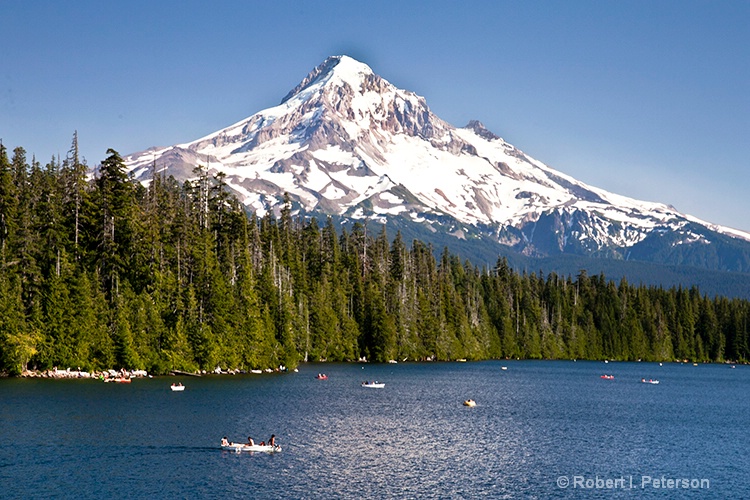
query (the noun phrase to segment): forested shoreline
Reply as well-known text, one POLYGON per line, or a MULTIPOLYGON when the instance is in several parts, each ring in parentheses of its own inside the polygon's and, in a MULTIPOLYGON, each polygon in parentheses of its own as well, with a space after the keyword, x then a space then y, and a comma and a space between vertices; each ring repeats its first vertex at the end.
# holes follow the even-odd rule
POLYGON ((148 187, 128 179, 121 156, 112 149, 90 180, 75 139, 65 159, 53 158, 44 166, 17 147, 11 156, 0 144, 0 372, 15 375, 26 369, 46 370, 55 367, 144 369, 156 375, 174 370, 253 369, 283 365, 292 368, 304 360, 355 361, 364 356, 371 361, 519 358, 540 359, 690 360, 696 362, 747 361, 749 357, 750 301, 700 295, 699 289, 643 287, 580 272, 576 277, 515 272, 501 258, 493 269, 477 267, 444 250, 438 258, 431 246, 416 240, 409 244, 376 223, 356 223, 351 230, 336 230, 332 222, 293 216, 289 202, 277 217, 252 215, 225 189, 224 178, 196 170, 196 180, 182 184, 160 177, 157 168, 148 187))

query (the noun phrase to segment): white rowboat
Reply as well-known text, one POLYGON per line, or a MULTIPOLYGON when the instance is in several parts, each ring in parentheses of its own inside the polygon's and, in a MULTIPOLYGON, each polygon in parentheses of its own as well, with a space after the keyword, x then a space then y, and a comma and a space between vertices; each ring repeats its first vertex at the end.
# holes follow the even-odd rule
POLYGON ((242 452, 263 452, 270 453, 281 452, 281 445, 270 446, 272 445, 250 445, 239 443, 231 443, 228 445, 222 445, 222 449, 239 453, 242 452))

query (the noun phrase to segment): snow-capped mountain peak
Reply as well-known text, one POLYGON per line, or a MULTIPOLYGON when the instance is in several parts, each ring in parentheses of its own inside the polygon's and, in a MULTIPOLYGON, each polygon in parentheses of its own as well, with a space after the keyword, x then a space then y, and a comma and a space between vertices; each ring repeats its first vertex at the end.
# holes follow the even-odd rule
POLYGON ((423 97, 394 86, 362 63, 347 56, 333 56, 317 67, 275 106, 193 142, 133 154, 124 159, 136 178, 146 181, 154 161, 161 172, 181 180, 192 178, 194 166, 203 165, 226 175, 225 181, 245 205, 261 214, 278 209, 287 192, 300 211, 337 215, 346 218, 394 218, 461 236, 473 233, 529 254, 571 253, 606 255, 625 258, 659 235, 672 234, 671 244, 705 244, 717 233, 750 241, 750 234, 709 224, 680 213, 668 205, 635 200, 586 185, 535 160, 474 121, 463 128, 453 127, 432 113, 423 97))
POLYGON ((375 76, 370 67, 365 64, 355 60, 348 56, 341 56, 332 56, 328 58, 320 65, 311 72, 300 84, 289 92, 281 102, 282 104, 295 97, 303 100, 307 99, 312 92, 319 91, 323 86, 330 85, 341 87, 347 85, 355 89, 364 79, 375 76))

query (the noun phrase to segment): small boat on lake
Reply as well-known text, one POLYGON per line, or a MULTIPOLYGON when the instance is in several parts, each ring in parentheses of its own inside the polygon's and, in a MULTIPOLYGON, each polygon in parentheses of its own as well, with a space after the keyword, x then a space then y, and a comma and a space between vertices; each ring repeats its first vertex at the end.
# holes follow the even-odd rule
POLYGON ((360 385, 363 387, 372 388, 383 388, 385 387, 385 383, 380 383, 377 381, 372 381, 368 382, 364 382, 360 385))
POLYGON ((104 382, 108 382, 123 383, 128 384, 132 383, 132 378, 120 377, 118 378, 106 378, 105 377, 104 382))
POLYGON ((646 380, 645 378, 642 378, 640 383, 653 384, 655 385, 660 383, 659 380, 651 379, 646 380))
POLYGON ((185 386, 181 383, 175 384, 173 383, 170 387, 171 390, 177 392, 183 391, 185 390, 185 386))
POLYGON ((329 377, 325 374, 321 374, 319 373, 316 377, 316 379, 321 380, 327 380, 328 378, 329 377))
POLYGON ((601 379, 610 380, 614 380, 614 375, 609 375, 605 374, 600 376, 601 379))
POLYGON ((237 453, 246 452, 255 452, 274 453, 281 452, 281 445, 250 445, 242 443, 230 443, 226 445, 221 445, 222 450, 232 451, 237 453))
POLYGON ((469 400, 465 400, 463 403, 464 406, 472 407, 476 406, 476 402, 472 399, 467 399, 469 400))

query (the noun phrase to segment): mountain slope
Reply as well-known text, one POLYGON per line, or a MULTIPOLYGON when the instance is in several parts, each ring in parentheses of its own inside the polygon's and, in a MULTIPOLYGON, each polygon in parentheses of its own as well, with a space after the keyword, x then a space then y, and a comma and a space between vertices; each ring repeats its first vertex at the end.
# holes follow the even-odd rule
POLYGON ((192 142, 163 148, 153 148, 124 158, 134 177, 146 182, 155 164, 157 172, 183 180, 193 177, 193 170, 198 164, 226 175, 225 182, 248 208, 261 214, 279 208, 287 192, 299 212, 333 215, 343 219, 399 220, 401 224, 413 224, 460 239, 482 239, 532 257, 569 254, 703 266, 714 269, 750 272, 750 234, 700 221, 664 204, 634 200, 584 184, 528 156, 474 121, 463 128, 454 127, 433 114, 421 96, 398 88, 372 72, 368 66, 346 56, 331 57, 314 70, 275 107, 263 110, 229 127, 192 142))

